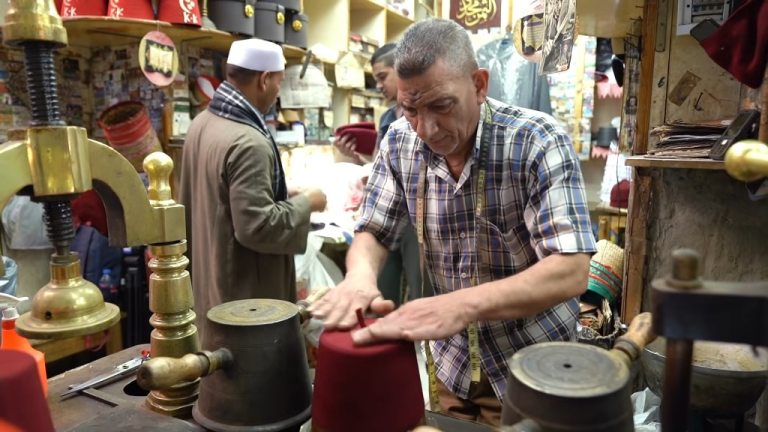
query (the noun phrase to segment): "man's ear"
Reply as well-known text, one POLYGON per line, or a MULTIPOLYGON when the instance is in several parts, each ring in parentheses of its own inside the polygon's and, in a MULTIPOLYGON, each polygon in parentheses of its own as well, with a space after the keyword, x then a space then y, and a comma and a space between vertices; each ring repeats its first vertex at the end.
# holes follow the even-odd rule
POLYGON ((259 90, 263 91, 266 90, 267 86, 267 81, 269 80, 270 74, 269 72, 263 72, 258 76, 259 90))
POLYGON ((478 104, 482 104, 486 100, 488 92, 489 78, 489 70, 482 68, 480 68, 473 72, 472 76, 473 82, 475 87, 478 104))

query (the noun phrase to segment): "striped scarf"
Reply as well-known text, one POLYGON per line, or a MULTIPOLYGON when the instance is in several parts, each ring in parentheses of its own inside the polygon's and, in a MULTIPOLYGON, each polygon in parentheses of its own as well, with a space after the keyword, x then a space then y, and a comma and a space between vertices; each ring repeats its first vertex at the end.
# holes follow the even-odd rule
POLYGON ((253 127, 268 139, 272 145, 275 156, 273 183, 273 192, 275 201, 283 201, 287 199, 287 189, 284 172, 278 148, 261 115, 257 110, 243 95, 240 91, 227 81, 224 81, 217 89, 209 105, 208 110, 215 115, 240 123, 253 127))

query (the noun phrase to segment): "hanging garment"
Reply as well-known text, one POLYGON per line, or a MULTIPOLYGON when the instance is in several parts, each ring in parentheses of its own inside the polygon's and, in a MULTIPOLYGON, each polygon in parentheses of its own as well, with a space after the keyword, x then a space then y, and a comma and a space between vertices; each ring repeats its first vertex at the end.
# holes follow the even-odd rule
POLYGON ((537 64, 527 61, 516 51, 509 35, 483 45, 477 51, 476 56, 480 67, 488 69, 490 74, 488 97, 499 100, 508 104, 524 108, 532 109, 549 114, 552 112, 549 91, 549 85, 545 77, 537 74, 537 64))

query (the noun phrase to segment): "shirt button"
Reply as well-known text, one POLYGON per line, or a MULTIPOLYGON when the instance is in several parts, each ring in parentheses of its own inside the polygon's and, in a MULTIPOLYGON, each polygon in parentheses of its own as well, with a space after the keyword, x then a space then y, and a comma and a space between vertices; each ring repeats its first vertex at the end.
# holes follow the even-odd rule
POLYGON ((469 276, 468 275, 466 272, 462 272, 460 275, 461 278, 465 279, 469 276))
POLYGON ((465 232, 460 232, 459 237, 462 239, 464 239, 466 236, 465 232))

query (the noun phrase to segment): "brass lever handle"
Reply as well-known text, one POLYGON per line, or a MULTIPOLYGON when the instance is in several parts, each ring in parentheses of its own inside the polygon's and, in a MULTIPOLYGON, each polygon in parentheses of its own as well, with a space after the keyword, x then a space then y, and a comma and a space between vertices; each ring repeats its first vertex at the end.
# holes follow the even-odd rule
POLYGON ((319 300, 327 294, 330 290, 330 288, 322 288, 316 290, 309 295, 306 299, 300 300, 295 304, 299 307, 299 315, 302 322, 310 318, 310 314, 307 310, 313 303, 319 300))
POLYGON ((231 352, 224 347, 213 352, 205 351, 187 354, 180 358, 164 357, 157 357, 143 363, 137 371, 137 382, 144 390, 158 390, 167 389, 182 382, 194 380, 211 374, 220 369, 224 369, 231 366, 233 359, 231 352))
POLYGON ((746 182, 758 180, 764 177, 768 177, 768 145, 756 140, 745 140, 736 143, 727 150, 725 158, 725 166, 728 174, 737 179, 746 182))
POLYGON ((639 357, 646 345, 647 345, 657 338, 653 329, 652 320, 652 314, 649 312, 645 312, 636 316, 631 322, 626 334, 617 339, 615 344, 613 352, 619 351, 624 354, 625 359, 630 363, 639 357))

